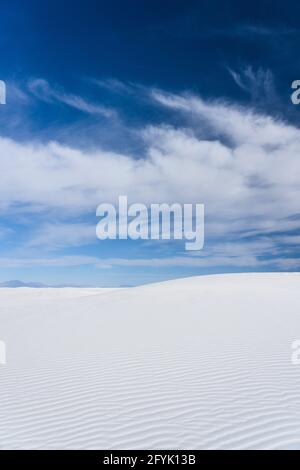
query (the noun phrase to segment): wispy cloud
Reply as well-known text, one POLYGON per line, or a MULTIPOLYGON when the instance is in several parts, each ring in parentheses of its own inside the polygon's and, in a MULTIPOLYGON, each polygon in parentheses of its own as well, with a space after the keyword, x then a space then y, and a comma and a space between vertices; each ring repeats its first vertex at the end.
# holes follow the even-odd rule
POLYGON ((238 25, 234 31, 238 34, 244 36, 254 35, 255 36, 285 36, 294 34, 298 31, 296 29, 278 25, 273 27, 267 27, 262 24, 252 24, 242 24, 238 25))
POLYGON ((252 67, 249 66, 240 72, 237 72, 229 68, 228 69, 229 72, 236 84, 244 91, 250 94, 253 101, 260 101, 264 100, 272 102, 274 105, 274 102, 277 98, 275 89, 274 80, 272 72, 268 69, 264 69, 260 68, 255 72, 252 67))
POLYGON ((34 257, 28 257, 24 258, 20 257, 0 257, 0 268, 19 268, 42 267, 67 267, 99 264, 101 260, 98 259, 98 258, 86 256, 74 256, 46 257, 42 258, 34 257))
MULTIPOLYGON (((95 241, 95 226, 85 223, 69 223, 45 223, 35 232, 28 242, 28 246, 38 248, 38 247, 56 250, 66 247, 82 246, 95 241)), ((0 231, 0 237, 1 235, 1 229, 0 231)))
POLYGON ((131 83, 126 83, 120 80, 113 78, 109 78, 107 79, 89 79, 90 82, 100 87, 110 91, 114 93, 127 94, 132 94, 137 87, 139 87, 138 85, 131 83))
POLYGON ((99 115, 103 116, 107 118, 111 118, 116 116, 116 112, 115 110, 99 104, 92 103, 79 96, 73 94, 69 94, 65 92, 57 86, 51 86, 46 80, 42 79, 33 79, 29 81, 28 86, 30 92, 34 94, 38 99, 48 102, 56 102, 64 104, 79 111, 89 114, 94 115, 99 115))

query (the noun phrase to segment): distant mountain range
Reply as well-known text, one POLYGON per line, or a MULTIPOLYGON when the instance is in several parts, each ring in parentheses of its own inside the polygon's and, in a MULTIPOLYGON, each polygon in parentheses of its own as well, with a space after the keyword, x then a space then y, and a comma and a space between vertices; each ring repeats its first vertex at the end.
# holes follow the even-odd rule
POLYGON ((41 283, 35 282, 24 282, 17 280, 11 280, 9 281, 8 281, 0 283, 0 287, 11 288, 27 287, 38 288, 43 288, 50 287, 41 283))
MULTIPOLYGON (((80 285, 72 285, 68 284, 54 285, 48 285, 38 282, 25 282, 18 280, 11 280, 0 283, 0 288, 20 288, 24 287, 29 288, 70 288, 86 288, 99 287, 99 288, 102 286, 80 285)), ((120 285, 119 288, 128 288, 133 286, 129 285, 123 284, 125 285, 120 285)))
POLYGON ((76 287, 90 287, 88 286, 81 286, 61 285, 57 285, 51 286, 38 282, 25 282, 18 280, 11 280, 0 283, 0 288, 20 288, 24 287, 31 288, 51 288, 76 287))

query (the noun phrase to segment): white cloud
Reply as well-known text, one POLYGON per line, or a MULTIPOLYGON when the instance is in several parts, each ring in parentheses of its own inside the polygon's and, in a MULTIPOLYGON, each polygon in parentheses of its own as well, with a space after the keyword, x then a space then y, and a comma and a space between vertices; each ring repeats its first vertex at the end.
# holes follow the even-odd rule
POLYGON ((212 268, 216 266, 226 268, 231 267, 253 269, 258 268, 273 267, 284 270, 300 268, 300 259, 289 257, 285 258, 275 257, 271 259, 258 261, 256 254, 245 254, 237 256, 229 254, 217 255, 208 255, 204 257, 186 256, 180 256, 152 258, 101 258, 90 256, 80 256, 78 255, 40 258, 36 257, 29 257, 25 258, 19 257, 0 257, 0 268, 25 268, 44 267, 51 268, 86 266, 93 266, 102 269, 109 269, 114 267, 127 268, 172 268, 176 267, 185 268, 212 268))
POLYGON ((45 223, 40 227, 36 233, 34 233, 28 244, 29 247, 40 247, 50 249, 56 249, 66 247, 72 247, 87 244, 91 242, 95 242, 95 226, 84 223, 45 223))
POLYGON ((300 137, 299 129, 280 121, 270 116, 256 113, 250 109, 220 101, 207 102, 198 97, 191 95, 173 95, 154 90, 151 95, 157 102, 171 109, 179 111, 198 120, 198 125, 200 129, 202 124, 208 124, 215 135, 219 134, 219 137, 225 137, 231 142, 233 146, 248 144, 262 146, 278 146, 282 147, 296 142, 299 143, 300 137))
MULTIPOLYGON (((300 228, 300 221, 292 217, 299 214, 300 188, 300 132, 298 128, 268 116, 258 114, 251 110, 223 102, 208 102, 192 95, 172 95, 153 90, 152 95, 155 102, 182 116, 182 126, 177 128, 165 125, 146 127, 140 134, 146 149, 144 155, 132 155, 101 150, 85 151, 51 142, 47 144, 19 143, 11 139, 0 138, 0 210, 13 214, 20 206, 33 214, 54 210, 58 220, 64 218, 64 223, 59 222, 42 227, 30 242, 32 246, 44 245, 61 246, 59 239, 65 237, 66 242, 75 245, 89 240, 91 235, 90 228, 73 222, 72 217, 96 210, 97 205, 103 202, 116 202, 119 195, 127 194, 130 202, 193 202, 204 203, 206 207, 206 238, 234 237, 300 228), (209 140, 206 132, 209 127, 209 140)), ((257 262, 256 254, 266 252, 273 247, 269 241, 262 250, 255 246, 249 259, 247 251, 242 261, 236 255, 234 262, 240 264, 246 262, 250 265, 257 262)), ((204 263, 203 259, 189 259, 185 261, 175 260, 170 263, 204 263)), ((222 262, 220 253, 215 255, 215 262, 222 262)), ((205 263, 212 263, 208 258, 205 263)))
POLYGON ((86 256, 78 256, 72 255, 74 256, 47 257, 43 258, 31 257, 24 258, 20 257, 0 257, 0 268, 19 268, 42 267, 67 267, 99 264, 100 260, 97 258, 86 256))

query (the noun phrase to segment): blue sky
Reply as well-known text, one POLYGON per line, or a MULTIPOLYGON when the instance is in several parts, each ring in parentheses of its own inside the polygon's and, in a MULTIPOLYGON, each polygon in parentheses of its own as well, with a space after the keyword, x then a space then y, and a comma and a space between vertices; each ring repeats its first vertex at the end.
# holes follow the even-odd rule
POLYGON ((0 107, 0 281, 11 279, 33 280, 51 284, 97 285, 104 286, 133 285, 184 276, 225 272, 264 271, 298 271, 300 266, 299 252, 300 234, 300 107, 293 105, 290 100, 292 80, 300 79, 299 30, 300 5, 294 2, 186 1, 90 1, 42 2, 1 1, 0 28, 1 65, 0 79, 7 83, 7 104, 0 107), (159 202, 204 203, 206 210, 205 248, 201 252, 187 253, 181 241, 100 241, 95 237, 97 204, 115 201, 120 194, 127 194, 130 202, 159 202))

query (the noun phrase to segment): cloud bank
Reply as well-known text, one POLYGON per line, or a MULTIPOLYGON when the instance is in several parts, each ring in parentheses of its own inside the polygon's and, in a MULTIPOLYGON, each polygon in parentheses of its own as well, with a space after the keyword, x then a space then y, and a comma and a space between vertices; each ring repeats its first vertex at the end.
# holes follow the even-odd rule
MULTIPOLYGON (((204 203, 206 208, 206 237, 214 243, 205 260, 202 253, 198 258, 176 257, 164 263, 182 265, 187 264, 204 266, 218 263, 254 266, 260 256, 273 255, 279 263, 280 253, 294 244, 296 232, 300 227, 299 207, 300 195, 300 129, 270 116, 224 101, 207 101, 190 94, 170 94, 157 90, 150 90, 149 95, 154 105, 163 108, 176 117, 180 125, 172 126, 165 122, 158 125, 147 126, 135 132, 143 144, 144 151, 141 155, 111 152, 100 149, 87 151, 53 141, 46 144, 30 142, 26 143, 0 137, 1 170, 0 175, 0 209, 3 215, 12 216, 20 211, 39 215, 54 211, 56 220, 43 226, 30 242, 32 247, 48 243, 60 248, 59 237, 66 238, 74 245, 89 241, 92 236, 91 227, 74 223, 74 218, 95 212, 97 205, 103 202, 116 202, 119 195, 127 194, 130 202, 140 202, 148 204, 159 202, 204 203), (224 238, 244 240, 241 251, 237 255, 233 244, 229 252, 225 249, 224 238), (256 236, 265 237, 259 247, 247 245, 247 238, 256 236), (275 246, 272 236, 275 232, 277 236, 275 246)), ((89 112, 98 111, 95 107, 71 95, 64 95, 51 91, 44 82, 31 84, 33 90, 42 90, 50 100, 54 99, 89 112)), ((298 266, 298 261, 291 259, 287 253, 281 265, 298 266)), ((122 261, 113 258, 109 265, 122 265, 122 261)), ((92 258, 96 266, 100 260, 92 258)), ((261 265, 270 263, 261 259, 261 265)), ((165 261, 157 260, 157 266, 165 261)))

